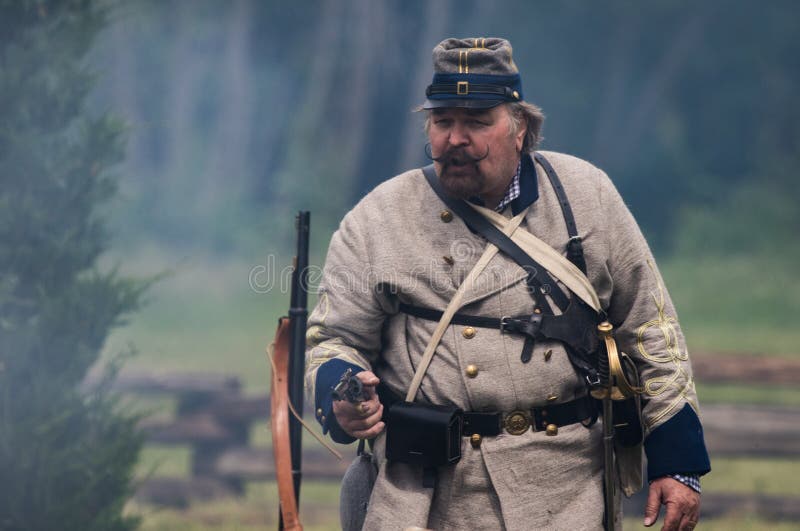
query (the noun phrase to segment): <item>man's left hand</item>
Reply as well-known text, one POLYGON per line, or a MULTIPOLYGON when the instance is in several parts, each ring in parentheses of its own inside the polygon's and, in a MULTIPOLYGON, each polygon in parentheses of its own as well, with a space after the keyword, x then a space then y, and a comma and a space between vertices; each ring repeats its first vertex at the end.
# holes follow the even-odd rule
POLYGON ((644 525, 648 527, 656 522, 662 504, 666 506, 665 520, 661 531, 690 531, 694 529, 699 519, 700 494, 691 488, 670 477, 663 477, 655 480, 650 483, 648 498, 645 510, 644 525))

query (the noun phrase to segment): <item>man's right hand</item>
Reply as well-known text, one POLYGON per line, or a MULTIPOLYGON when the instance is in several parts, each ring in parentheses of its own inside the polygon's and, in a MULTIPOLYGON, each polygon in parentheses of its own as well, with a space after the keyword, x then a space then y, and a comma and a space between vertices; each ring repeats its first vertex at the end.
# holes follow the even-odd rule
POLYGON ((333 401, 333 409, 337 422, 344 432, 353 437, 361 439, 372 439, 382 432, 386 424, 381 421, 383 406, 380 402, 376 392, 376 387, 380 381, 375 374, 369 371, 363 371, 354 375, 362 382, 364 394, 367 398, 364 402, 354 403, 346 401, 333 401))

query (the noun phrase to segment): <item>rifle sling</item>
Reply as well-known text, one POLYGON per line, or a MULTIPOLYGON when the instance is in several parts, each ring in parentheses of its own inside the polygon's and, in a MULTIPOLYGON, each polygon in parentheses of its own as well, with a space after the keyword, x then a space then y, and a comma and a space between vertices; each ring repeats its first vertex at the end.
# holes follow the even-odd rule
POLYGON ((288 392, 289 360, 290 322, 286 317, 280 319, 274 342, 270 347, 270 354, 274 363, 273 367, 270 403, 271 409, 270 419, 275 463, 275 470, 283 528, 290 531, 302 531, 302 526, 299 520, 291 462, 291 451, 289 429, 289 397, 288 392))

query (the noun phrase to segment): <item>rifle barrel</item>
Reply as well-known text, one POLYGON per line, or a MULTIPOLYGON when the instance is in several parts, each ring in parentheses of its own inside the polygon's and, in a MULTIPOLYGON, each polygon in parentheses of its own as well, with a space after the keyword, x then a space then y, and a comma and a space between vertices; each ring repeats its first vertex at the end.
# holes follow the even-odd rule
MULTIPOLYGON (((307 318, 308 267, 309 249, 310 215, 308 211, 300 211, 297 216, 297 250, 292 277, 291 304, 289 312, 291 332, 291 344, 289 366, 289 399, 301 417, 303 413, 306 334, 307 318)), ((292 416, 290 420, 290 432, 292 471, 297 502, 299 507, 300 486, 302 477, 302 456, 301 449, 302 427, 299 421, 292 416)))

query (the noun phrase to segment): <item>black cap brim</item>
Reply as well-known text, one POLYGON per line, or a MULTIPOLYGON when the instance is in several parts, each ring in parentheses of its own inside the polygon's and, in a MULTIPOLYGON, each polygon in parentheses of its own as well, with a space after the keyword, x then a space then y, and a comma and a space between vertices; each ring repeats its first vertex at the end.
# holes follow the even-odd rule
POLYGON ((427 99, 421 108, 428 110, 442 108, 458 108, 481 109, 487 109, 495 107, 506 100, 480 99, 464 99, 455 98, 451 99, 434 99, 436 100, 427 99))

